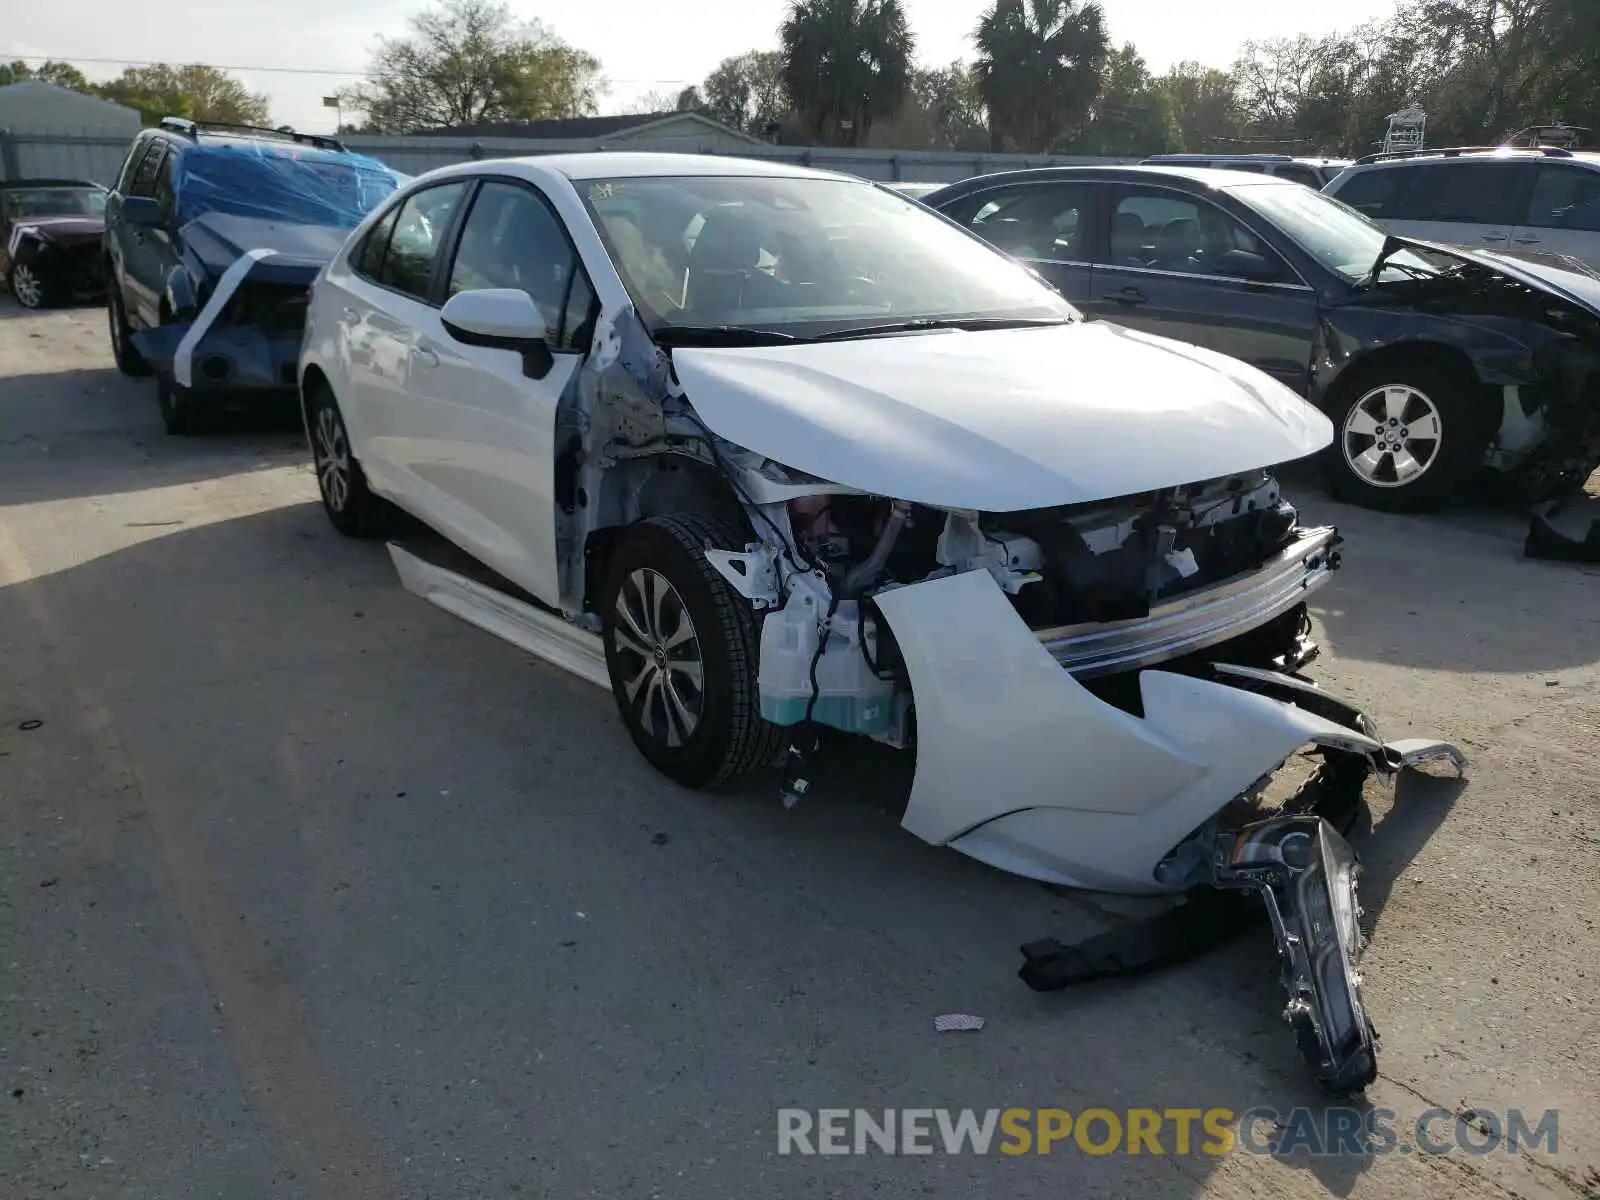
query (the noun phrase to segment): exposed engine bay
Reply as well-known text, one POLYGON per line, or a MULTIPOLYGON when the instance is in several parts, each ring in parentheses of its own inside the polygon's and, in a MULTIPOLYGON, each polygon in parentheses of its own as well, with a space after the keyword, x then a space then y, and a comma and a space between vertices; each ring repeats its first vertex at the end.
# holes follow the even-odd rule
MULTIPOLYGON (((1106 502, 999 514, 946 510, 843 491, 803 494, 781 504, 796 554, 811 570, 797 571, 769 548, 761 565, 734 554, 712 557, 727 578, 759 604, 775 609, 762 624, 761 689, 762 716, 782 726, 813 722, 905 746, 912 738, 910 685, 893 636, 877 612, 876 597, 893 589, 982 569, 999 585, 1015 612, 1060 663, 1082 679, 1103 678, 1102 695, 1121 694, 1128 710, 1138 712, 1137 692, 1116 686, 1115 675, 1227 645, 1229 661, 1293 671, 1314 656, 1303 599, 1338 567, 1336 532, 1304 529, 1271 472, 1262 470, 1106 502), (786 574, 791 587, 780 607, 778 577, 786 574)), ((765 461, 756 470, 769 477, 784 470, 765 461)))

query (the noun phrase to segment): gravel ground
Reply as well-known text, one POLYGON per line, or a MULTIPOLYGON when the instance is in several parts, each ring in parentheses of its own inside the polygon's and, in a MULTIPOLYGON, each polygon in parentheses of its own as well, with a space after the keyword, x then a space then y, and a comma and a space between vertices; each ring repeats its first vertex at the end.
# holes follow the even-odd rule
POLYGON ((1386 732, 1447 735, 1474 758, 1467 783, 1413 775, 1375 802, 1364 900, 1376 926, 1365 976, 1385 1051, 1370 1102, 1408 1122, 1427 1109, 1561 1111, 1557 1152, 1340 1157, 1168 1154, 797 1158, 776 1154, 777 1107, 1321 1107, 1284 1028, 1269 942, 1260 928, 1188 964, 1139 980, 1040 997, 1015 980, 1018 944, 1044 935, 1075 939, 1120 919, 1128 904, 1048 891, 922 844, 897 828, 907 764, 873 747, 837 760, 802 806, 784 811, 769 780, 732 795, 692 795, 656 777, 632 752, 606 697, 402 592, 382 547, 339 539, 323 518, 297 430, 261 423, 185 440, 162 435, 151 385, 113 370, 98 309, 32 314, 0 308, 0 1196, 10 1197, 963 1196, 1600 1196, 1596 918, 1600 918, 1599 571, 1521 561, 1522 521, 1488 511, 1412 520, 1344 509, 1302 489, 1310 516, 1339 522, 1348 539, 1345 570, 1319 600, 1322 682, 1364 704, 1386 732), (931 1019, 951 1010, 985 1015, 981 1033, 935 1035, 931 1019))

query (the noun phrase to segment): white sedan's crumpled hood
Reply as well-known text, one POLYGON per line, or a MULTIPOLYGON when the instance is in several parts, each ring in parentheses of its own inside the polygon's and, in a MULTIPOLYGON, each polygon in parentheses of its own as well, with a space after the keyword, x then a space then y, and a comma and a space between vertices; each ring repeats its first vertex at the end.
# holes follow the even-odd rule
POLYGON ((954 331, 775 347, 675 349, 672 360, 687 397, 706 427, 722 438, 800 471, 863 491, 938 507, 1006 511, 1077 504, 1204 480, 1302 458, 1331 443, 1332 425, 1324 415, 1265 374, 1227 356, 1100 322, 1051 327, 969 332, 954 331))

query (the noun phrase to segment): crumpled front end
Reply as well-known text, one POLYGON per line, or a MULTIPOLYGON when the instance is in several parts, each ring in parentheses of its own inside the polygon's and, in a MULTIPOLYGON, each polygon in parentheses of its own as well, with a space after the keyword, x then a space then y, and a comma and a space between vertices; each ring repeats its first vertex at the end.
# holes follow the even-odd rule
POLYGON ((201 394, 246 396, 257 393, 289 393, 296 387, 298 358, 303 339, 310 287, 320 267, 316 263, 279 261, 275 250, 256 248, 237 258, 211 286, 197 312, 191 302, 172 305, 182 316, 168 324, 134 333, 131 341, 154 371, 182 387, 201 394))

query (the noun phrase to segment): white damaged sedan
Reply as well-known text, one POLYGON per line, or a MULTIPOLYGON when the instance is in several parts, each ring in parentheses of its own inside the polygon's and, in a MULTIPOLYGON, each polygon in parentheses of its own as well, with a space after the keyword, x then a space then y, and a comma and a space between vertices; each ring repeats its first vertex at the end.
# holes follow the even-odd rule
MULTIPOLYGON (((414 179, 358 228, 315 283, 299 371, 306 422, 327 515, 345 534, 384 535, 398 506, 465 552, 467 564, 397 541, 390 547, 408 588, 529 650, 611 688, 633 743, 663 773, 688 786, 713 786, 786 758, 791 781, 822 726, 876 739, 918 756, 904 827, 1006 871, 1058 884, 1131 893, 1243 888, 1263 893, 1278 933, 1295 1032, 1327 1085, 1346 1090, 1370 1079, 1374 1043, 1350 966, 1359 948, 1352 853, 1326 815, 1355 801, 1367 775, 1459 753, 1441 742, 1382 742, 1367 718, 1299 673, 1315 652, 1305 602, 1339 566, 1336 530, 1303 526, 1275 480, 1274 465, 1316 454, 1333 438, 1327 418, 1260 371, 1215 353, 1083 318, 1034 274, 933 212, 885 188, 846 176, 716 157, 599 153, 459 164, 414 179), (1264 821, 1255 805, 1267 777, 1307 745, 1325 760, 1311 784, 1264 821)), ((1064 243, 1094 231, 1047 230, 1064 243)))

